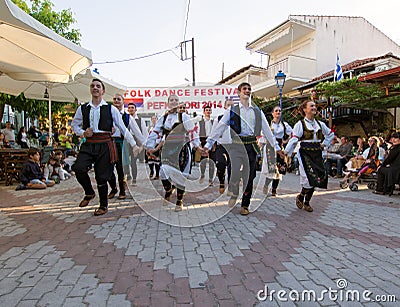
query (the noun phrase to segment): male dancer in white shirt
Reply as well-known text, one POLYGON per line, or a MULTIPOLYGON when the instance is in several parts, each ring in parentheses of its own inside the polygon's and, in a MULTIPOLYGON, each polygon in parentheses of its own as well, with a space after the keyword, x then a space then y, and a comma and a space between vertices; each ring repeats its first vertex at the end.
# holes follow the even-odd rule
POLYGON ((240 100, 239 104, 236 104, 226 110, 217 127, 208 138, 205 147, 200 150, 207 154, 217 139, 221 137, 225 130, 230 128, 232 141, 229 152, 232 168, 232 176, 229 185, 229 190, 231 197, 228 204, 232 208, 236 203, 239 192, 240 176, 242 168, 244 190, 242 196, 241 211, 241 215, 248 215, 250 202, 253 190, 253 182, 256 175, 256 170, 257 156, 260 152, 257 142, 257 138, 262 133, 278 154, 283 155, 279 146, 271 131, 268 123, 262 111, 255 105, 251 103, 251 85, 245 82, 238 85, 238 93, 240 100))
MULTIPOLYGON (((118 158, 119 158, 116 164, 116 168, 118 177, 119 188, 120 190, 119 195, 116 199, 125 199, 126 197, 125 188, 126 190, 126 185, 124 172, 123 165, 126 165, 128 161, 123 161, 123 159, 127 159, 131 155, 136 158, 136 155, 128 148, 128 155, 123 155, 124 136, 121 134, 120 130, 115 127, 115 132, 112 136, 115 142, 117 148, 118 158)), ((125 126, 140 144, 142 146, 145 142, 146 138, 142 134, 134 119, 125 111, 124 106, 124 97, 120 94, 115 94, 113 100, 113 105, 118 109, 125 126)), ((108 182, 110 184, 111 190, 108 196, 109 199, 113 199, 118 191, 116 181, 115 173, 113 172, 108 182)))
POLYGON ((84 141, 81 146, 75 163, 72 168, 76 175, 78 181, 84 189, 85 193, 84 199, 80 202, 79 207, 86 207, 95 195, 88 172, 94 163, 95 178, 99 195, 99 208, 95 210, 94 215, 102 215, 108 213, 108 188, 107 181, 110 177, 113 171, 117 156, 115 145, 111 136, 114 123, 130 144, 134 152, 138 153, 139 148, 132 136, 126 128, 124 124, 118 109, 103 100, 103 96, 105 92, 105 87, 102 81, 98 79, 93 79, 90 85, 90 90, 92 98, 90 102, 80 106, 77 110, 71 125, 76 135, 84 137, 84 141))

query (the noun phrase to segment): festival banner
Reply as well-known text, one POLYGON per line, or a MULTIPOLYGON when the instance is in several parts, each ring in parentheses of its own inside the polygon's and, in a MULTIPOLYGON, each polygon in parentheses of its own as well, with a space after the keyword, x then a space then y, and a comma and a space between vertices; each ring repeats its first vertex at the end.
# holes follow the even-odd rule
POLYGON ((224 109, 224 104, 227 99, 237 100, 237 88, 232 86, 224 85, 215 85, 213 86, 177 87, 136 87, 128 88, 124 95, 126 107, 128 103, 134 102, 137 107, 138 113, 151 114, 163 114, 167 108, 167 101, 169 96, 174 94, 178 96, 180 103, 184 103, 189 114, 202 114, 204 106, 210 106, 213 110, 213 117, 223 113, 224 109))

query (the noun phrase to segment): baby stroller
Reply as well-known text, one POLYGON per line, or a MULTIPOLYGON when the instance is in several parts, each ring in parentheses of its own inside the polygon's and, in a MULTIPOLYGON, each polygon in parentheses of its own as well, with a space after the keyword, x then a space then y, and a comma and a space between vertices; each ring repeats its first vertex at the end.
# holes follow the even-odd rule
POLYGON ((379 160, 370 159, 368 160, 352 158, 346 165, 347 169, 346 175, 340 183, 340 187, 343 189, 350 188, 351 191, 358 191, 358 184, 367 183, 368 189, 375 190, 377 183, 377 175, 376 171, 380 163, 379 160))

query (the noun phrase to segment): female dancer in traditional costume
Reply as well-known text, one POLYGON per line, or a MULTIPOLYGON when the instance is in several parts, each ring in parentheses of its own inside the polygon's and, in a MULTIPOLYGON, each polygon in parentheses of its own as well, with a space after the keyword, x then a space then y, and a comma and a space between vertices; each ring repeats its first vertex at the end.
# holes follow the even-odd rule
POLYGON ((299 209, 303 208, 309 212, 314 211, 310 205, 310 201, 312 197, 315 187, 327 189, 328 177, 324 165, 322 154, 322 148, 329 145, 334 137, 334 132, 322 122, 315 119, 317 110, 314 101, 306 101, 302 103, 300 111, 305 118, 296 123, 293 129, 293 136, 289 141, 284 152, 289 155, 292 154, 298 142, 300 141, 300 148, 298 152, 299 157, 300 181, 302 188, 301 192, 296 198, 296 204, 299 209))
POLYGON ((183 206, 183 199, 185 191, 185 183, 186 179, 189 174, 191 165, 191 150, 189 140, 196 149, 200 144, 198 134, 194 124, 190 119, 189 115, 178 111, 179 103, 179 99, 175 94, 168 97, 168 110, 165 115, 159 118, 154 128, 149 135, 146 145, 147 151, 151 154, 155 151, 156 145, 156 140, 162 137, 164 143, 162 148, 161 157, 161 165, 160 176, 165 192, 164 201, 165 206, 170 199, 176 187, 177 190, 177 199, 175 211, 181 211, 183 206))
MULTIPOLYGON (((292 133, 292 127, 286 122, 282 121, 281 113, 282 114, 280 106, 275 106, 271 113, 273 117, 270 125, 271 131, 273 134, 282 150, 284 149, 284 145, 289 141, 287 137, 285 142, 285 136, 291 137, 292 133)), ((282 175, 285 175, 287 170, 287 164, 285 160, 278 153, 276 156, 276 169, 272 176, 267 172, 262 172, 267 174, 263 190, 264 194, 268 194, 268 186, 272 179, 272 187, 271 196, 277 196, 277 190, 280 180, 282 180, 282 175)), ((263 170, 270 168, 264 163, 268 163, 268 158, 264 158, 263 163, 263 170)), ((267 148, 265 145, 263 156, 268 157, 267 148)))

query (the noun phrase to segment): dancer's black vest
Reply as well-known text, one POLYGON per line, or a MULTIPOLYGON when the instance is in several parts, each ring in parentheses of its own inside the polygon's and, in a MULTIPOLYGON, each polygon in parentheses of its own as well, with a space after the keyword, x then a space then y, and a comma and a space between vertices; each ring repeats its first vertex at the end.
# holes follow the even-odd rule
MULTIPOLYGON (((100 117, 98 125, 98 129, 103 131, 112 132, 113 122, 111 111, 111 106, 112 105, 108 104, 100 107, 100 117)), ((91 108, 89 104, 87 103, 86 103, 81 106, 82 117, 83 119, 82 129, 85 130, 90 127, 90 112, 91 108)))
MULTIPOLYGON (((239 104, 236 104, 231 107, 230 114, 230 126, 233 131, 237 134, 239 135, 241 132, 241 124, 240 109, 239 104)), ((254 106, 255 119, 254 136, 259 136, 261 133, 261 110, 256 106, 254 106)))

